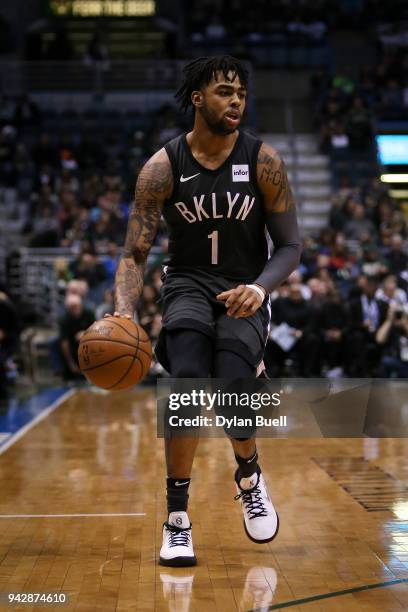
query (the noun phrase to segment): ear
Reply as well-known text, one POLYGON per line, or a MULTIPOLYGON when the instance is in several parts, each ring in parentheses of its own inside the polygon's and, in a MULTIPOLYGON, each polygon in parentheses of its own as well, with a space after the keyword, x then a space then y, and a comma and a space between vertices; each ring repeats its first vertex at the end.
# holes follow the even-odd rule
POLYGON ((197 107, 201 107, 203 102, 203 96, 201 92, 199 91, 193 91, 191 95, 191 99, 193 106, 197 107))

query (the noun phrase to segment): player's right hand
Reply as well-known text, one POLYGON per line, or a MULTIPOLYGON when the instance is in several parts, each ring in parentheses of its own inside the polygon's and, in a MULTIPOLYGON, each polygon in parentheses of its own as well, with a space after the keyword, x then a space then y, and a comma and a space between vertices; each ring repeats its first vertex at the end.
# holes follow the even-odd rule
POLYGON ((132 315, 125 313, 121 313, 117 311, 115 311, 112 315, 108 313, 104 315, 104 318, 112 316, 120 318, 124 318, 131 319, 133 318, 132 315))

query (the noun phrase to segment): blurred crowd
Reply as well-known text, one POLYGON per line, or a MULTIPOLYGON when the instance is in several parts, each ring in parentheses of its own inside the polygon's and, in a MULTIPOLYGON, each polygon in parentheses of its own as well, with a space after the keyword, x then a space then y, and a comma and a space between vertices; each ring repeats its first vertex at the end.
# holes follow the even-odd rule
MULTIPOLYGON (((176 111, 170 106, 162 107, 149 121, 150 127, 144 129, 128 130, 119 117, 116 127, 104 128, 94 118, 89 125, 78 122, 74 129, 64 128, 64 116, 60 120, 59 132, 42 131, 31 124, 35 122, 40 125, 40 113, 33 101, 25 98, 24 102, 32 113, 21 125, 20 118, 22 101, 3 96, 0 100, 0 183, 5 190, 4 198, 5 204, 9 203, 14 219, 18 218, 21 222, 21 244, 34 247, 73 247, 76 251, 87 252, 107 251, 115 258, 115 245, 123 243, 129 208, 132 201, 135 178, 139 169, 147 159, 166 142, 182 131, 183 124, 176 111)), ((158 240, 163 236, 160 230, 158 240)))
POLYGON ((272 319, 277 331, 273 329, 267 357, 269 372, 275 376, 289 370, 305 376, 319 376, 323 374, 334 377, 345 375, 353 377, 380 376, 405 377, 408 373, 408 251, 407 247, 408 229, 407 218, 398 202, 391 197, 386 186, 377 177, 355 188, 346 182, 333 196, 328 226, 317 237, 306 236, 304 241, 300 267, 272 296, 272 319), (288 334, 297 339, 293 346, 285 347, 288 334), (290 333, 284 334, 282 324, 290 326, 290 333), (283 343, 278 335, 283 333, 283 343))
POLYGON ((350 166, 358 162, 365 162, 375 168, 376 149, 373 137, 376 130, 376 121, 385 121, 406 120, 408 116, 408 48, 404 46, 380 46, 377 60, 374 64, 361 67, 358 79, 354 80, 350 77, 343 74, 329 74, 323 71, 315 73, 311 81, 316 110, 315 123, 319 133, 321 151, 331 156, 332 162, 339 175, 345 167, 347 171, 351 170, 350 166))
MULTIPOLYGON (((172 107, 166 106, 143 122, 144 129, 129 129, 125 121, 119 121, 117 128, 101 128, 98 122, 78 123, 75 129, 67 130, 62 117, 58 133, 41 130, 41 112, 30 98, 14 99, 4 96, 0 99, 0 204, 3 220, 3 232, 9 222, 14 227, 18 221, 19 232, 10 258, 17 256, 15 249, 19 246, 60 249, 61 253, 54 261, 54 274, 60 295, 61 307, 58 342, 52 345, 52 363, 56 372, 68 379, 78 377, 76 350, 81 333, 91 321, 113 311, 112 286, 125 234, 137 173, 146 160, 166 142, 184 129, 183 121, 172 107), (23 105, 28 112, 20 112, 23 105)), ((156 304, 160 282, 160 266, 167 248, 166 228, 161 223, 149 262, 151 281, 145 288, 137 315, 153 339, 157 337, 161 322, 159 308, 156 304)), ((3 340, 10 326, 1 320, 2 313, 0 308, 0 346, 8 346, 0 355, 0 389, 6 389, 5 380, 14 378, 15 364, 10 358, 18 345, 3 340)), ((28 324, 41 324, 27 304, 18 303, 21 298, 8 290, 7 301, 17 313, 16 336, 28 324), (29 314, 23 313, 28 306, 29 314)))
POLYGON ((347 241, 343 233, 330 228, 322 231, 319 238, 305 237, 301 265, 272 295, 272 327, 265 357, 265 364, 270 377, 289 375, 311 377, 404 377, 408 375, 408 255, 402 250, 403 240, 401 234, 389 234, 388 240, 381 242, 377 233, 367 236, 360 242, 347 241))
POLYGON ((333 193, 328 226, 318 236, 305 238, 300 268, 276 293, 271 309, 275 327, 267 352, 268 370, 274 376, 288 371, 307 376, 406 376, 408 372, 408 293, 407 218, 400 201, 391 197, 388 187, 377 178, 380 174, 374 137, 377 120, 407 120, 408 107, 406 94, 408 58, 407 48, 400 45, 392 46, 382 39, 378 51, 378 61, 371 66, 362 67, 357 81, 348 76, 320 71, 312 78, 312 94, 316 109, 315 124, 319 134, 321 152, 330 155, 333 193))
POLYGON ((407 248, 408 226, 406 216, 397 201, 391 198, 385 185, 377 178, 356 188, 346 184, 334 194, 328 228, 322 230, 318 237, 305 236, 300 267, 272 296, 272 318, 274 325, 267 353, 268 372, 275 376, 290 372, 306 376, 346 376, 355 377, 380 376, 406 377, 408 373, 408 259, 407 248), (286 341, 290 335, 296 340, 292 345, 286 341), (285 335, 285 324, 291 328, 285 335))

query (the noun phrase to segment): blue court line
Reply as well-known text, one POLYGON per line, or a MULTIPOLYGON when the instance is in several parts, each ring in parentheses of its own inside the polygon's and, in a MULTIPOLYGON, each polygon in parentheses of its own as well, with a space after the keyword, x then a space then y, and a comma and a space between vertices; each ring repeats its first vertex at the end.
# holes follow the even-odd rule
MULTIPOLYGON (((334 592, 312 596, 301 599, 293 600, 271 605, 267 608, 268 612, 271 611, 314 602, 325 599, 369 590, 373 589, 386 587, 408 583, 408 578, 400 579, 378 583, 370 584, 334 592)), ((254 609, 247 612, 261 612, 261 609, 254 609)), ((262 607, 262 611, 266 610, 262 607)))
POLYGON ((64 397, 72 394, 75 390, 70 390, 66 387, 58 387, 44 390, 27 399, 21 399, 13 398, 8 402, 6 410, 0 414, 0 453, 10 446, 15 441, 21 437, 27 431, 38 422, 44 418, 62 402, 64 397))

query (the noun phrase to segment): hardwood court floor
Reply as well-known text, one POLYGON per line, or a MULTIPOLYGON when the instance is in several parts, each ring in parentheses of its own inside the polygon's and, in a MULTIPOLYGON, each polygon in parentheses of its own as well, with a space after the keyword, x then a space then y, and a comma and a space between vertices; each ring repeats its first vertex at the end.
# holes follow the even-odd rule
POLYGON ((371 611, 400 611, 408 609, 408 441, 401 439, 317 439, 259 440, 259 448, 262 466, 281 517, 281 531, 275 542, 259 546, 246 539, 233 483, 234 459, 226 439, 203 439, 200 444, 191 488, 190 509, 196 552, 200 563, 196 568, 171 570, 157 565, 165 507, 163 441, 156 439, 154 394, 149 388, 137 392, 106 395, 80 390, 0 456, 0 592, 68 592, 71 602, 66 606, 1 606, 2 610, 40 610, 213 612, 279 610, 279 604, 290 603, 285 609, 298 612, 371 611), (361 587, 378 584, 384 586, 366 590, 361 587))

